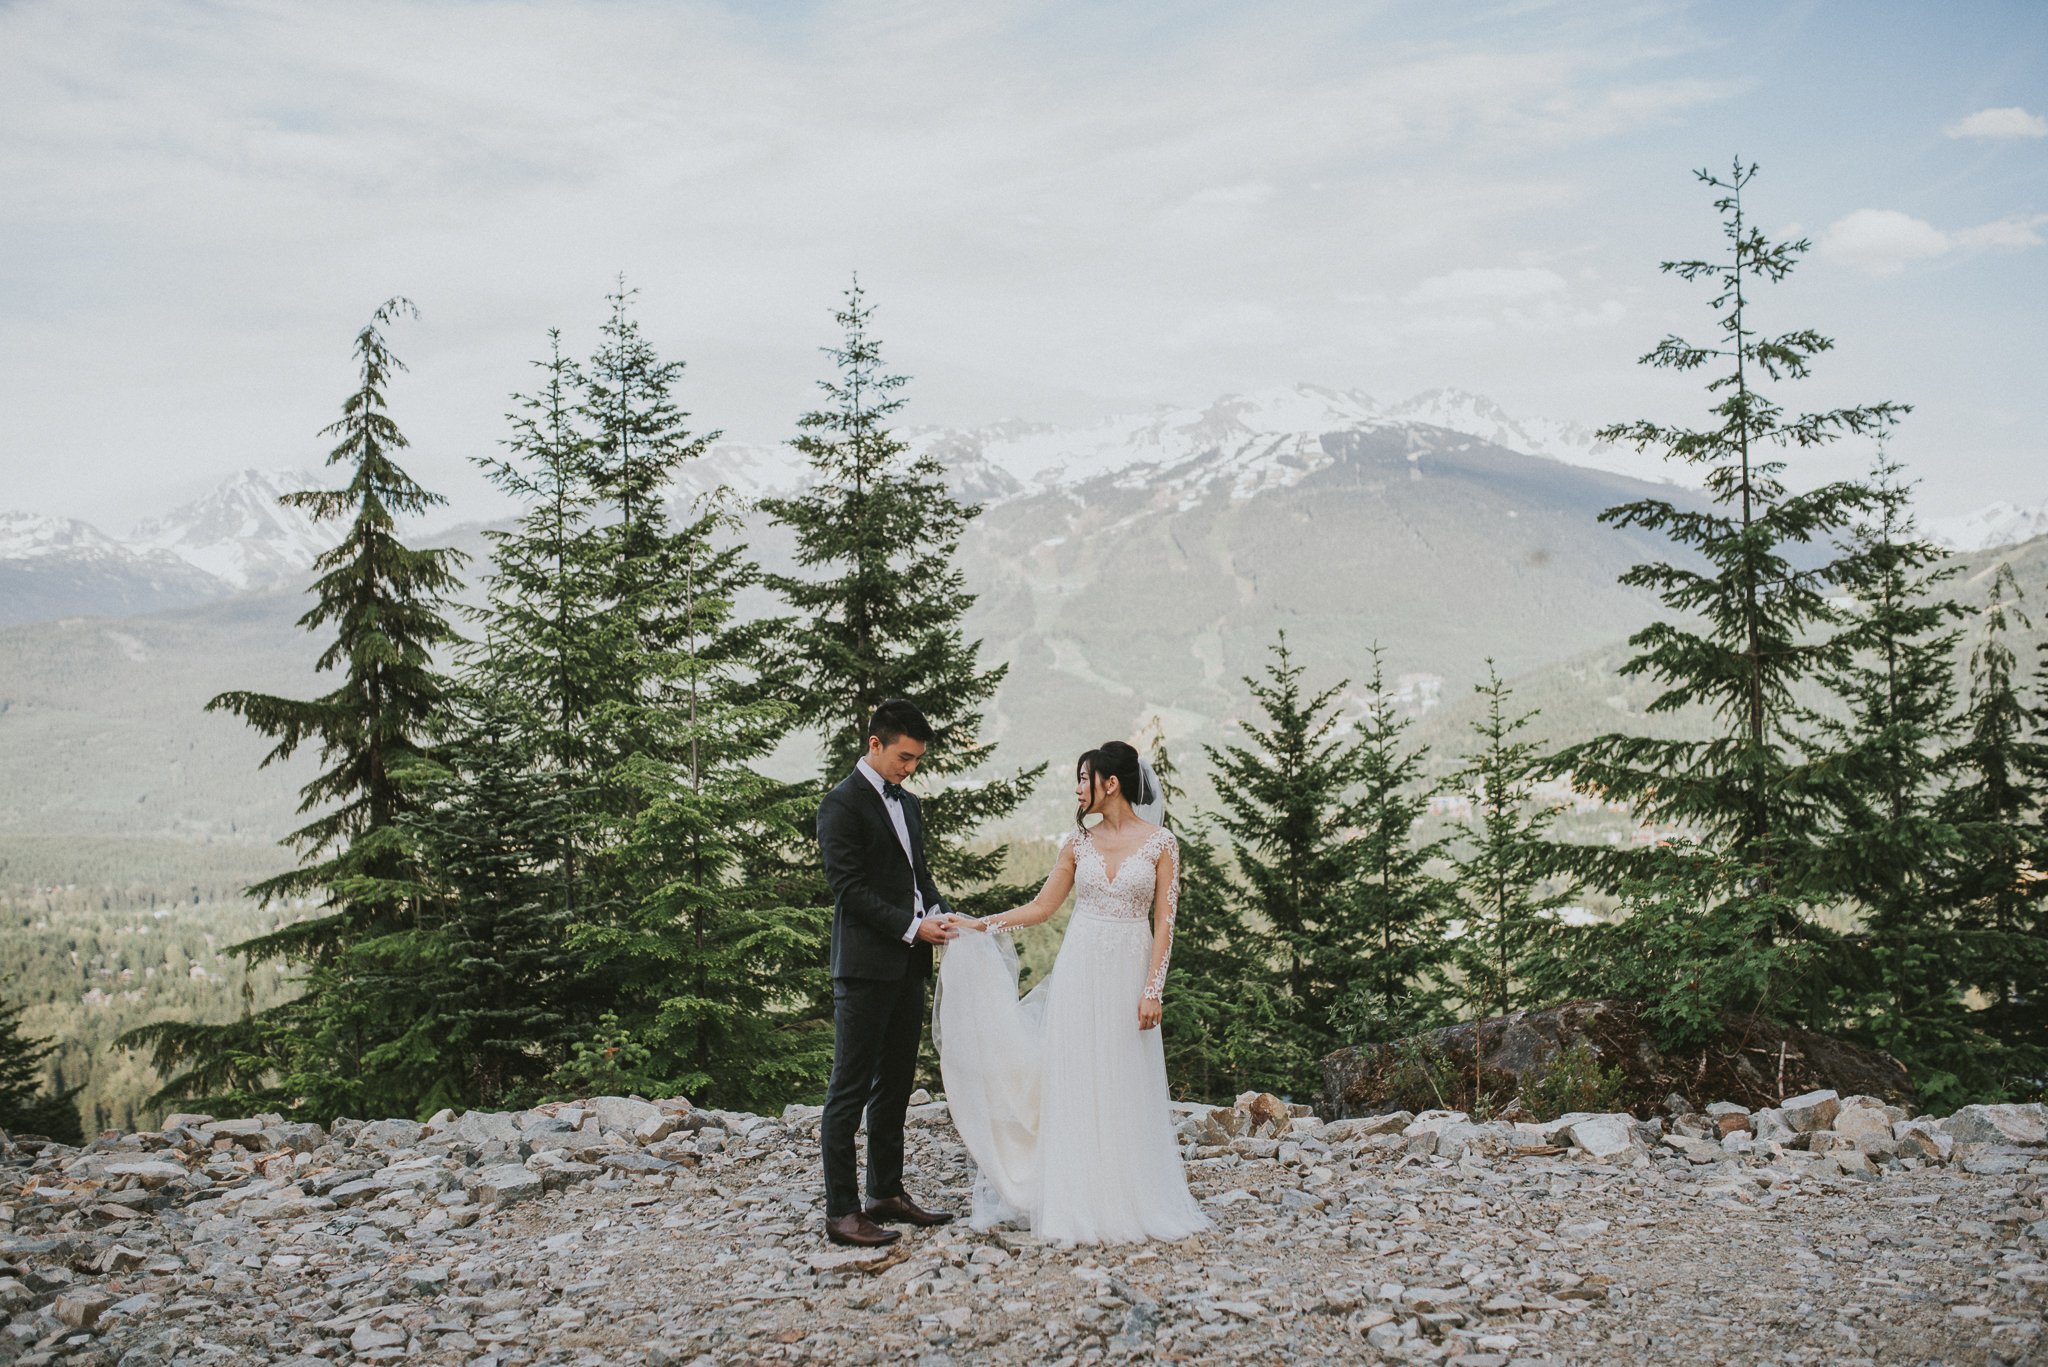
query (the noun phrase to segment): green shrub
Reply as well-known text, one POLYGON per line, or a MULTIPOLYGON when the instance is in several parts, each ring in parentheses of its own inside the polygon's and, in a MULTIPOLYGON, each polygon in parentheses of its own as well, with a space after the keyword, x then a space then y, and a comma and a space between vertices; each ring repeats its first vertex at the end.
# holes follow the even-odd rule
POLYGON ((1618 1067, 1601 1067, 1597 1052, 1585 1040, 1577 1040, 1554 1055, 1545 1065, 1525 1080, 1520 1098, 1522 1107, 1540 1121, 1548 1121, 1573 1112, 1609 1112, 1617 1110, 1625 1078, 1618 1067))

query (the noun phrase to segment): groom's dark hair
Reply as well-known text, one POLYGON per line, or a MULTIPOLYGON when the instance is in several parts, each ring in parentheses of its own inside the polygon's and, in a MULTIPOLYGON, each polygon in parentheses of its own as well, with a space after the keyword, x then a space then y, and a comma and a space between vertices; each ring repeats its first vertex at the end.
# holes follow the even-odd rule
POLYGON ((882 703, 874 712, 869 727, 868 734, 886 746, 906 736, 920 744, 929 745, 934 737, 933 729, 923 714, 914 704, 902 699, 891 699, 882 703))

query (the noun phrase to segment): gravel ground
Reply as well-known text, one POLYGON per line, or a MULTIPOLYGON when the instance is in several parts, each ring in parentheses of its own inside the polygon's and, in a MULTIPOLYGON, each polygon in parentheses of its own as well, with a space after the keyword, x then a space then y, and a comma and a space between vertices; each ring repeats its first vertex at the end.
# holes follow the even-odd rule
MULTIPOLYGON (((1475 1129, 1457 1157, 1436 1156, 1415 1125, 1371 1135, 1344 1123, 1188 1147, 1191 1180, 1218 1228, 1184 1244, 1058 1249, 1013 1231, 916 1230, 881 1255, 832 1248, 822 1237, 814 1124, 696 1112, 687 1131, 647 1102, 624 1101, 615 1127, 573 1109, 547 1122, 574 1142, 516 1169, 492 1164, 540 1143, 535 1113, 435 1135, 401 1121, 323 1133, 290 1126, 224 1137, 201 1125, 76 1151, 6 1145, 0 1170, 0 1362, 30 1364, 449 1363, 480 1367, 551 1364, 1188 1361, 1538 1363, 2048 1363, 2040 1340, 2048 1286, 2048 1148, 1977 1145, 1971 1165, 1890 1159, 1862 1177, 1779 1145, 1721 1158, 1637 1143, 1606 1157, 1475 1129), (517 1178, 536 1164, 547 1181, 522 1189, 517 1178)), ((939 1104, 920 1108, 910 1144, 914 1196, 964 1210, 967 1160, 939 1104)))

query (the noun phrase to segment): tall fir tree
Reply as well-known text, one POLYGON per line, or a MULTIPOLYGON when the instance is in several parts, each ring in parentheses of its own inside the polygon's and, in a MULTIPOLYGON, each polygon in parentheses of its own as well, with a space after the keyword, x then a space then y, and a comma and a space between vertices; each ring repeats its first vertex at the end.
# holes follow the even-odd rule
POLYGON ((2011 633, 2031 625, 2020 605, 2022 592, 2009 564, 1998 565, 1969 660, 1970 685, 1959 742, 1948 758, 1954 780, 1943 813, 1957 828, 1964 856, 1950 869, 1947 890, 1955 903, 1967 979, 1986 1003, 1974 1020, 2003 1050, 1999 1077, 1985 1092, 2039 1092, 2039 1078, 2048 1067, 2048 1007, 2040 986, 2048 980, 2048 846, 2042 823, 2048 804, 2048 713, 2022 693, 2011 633))
POLYGON ((821 1091, 832 1057, 829 1027, 817 1004, 830 995, 823 962, 830 917, 802 883, 782 876, 772 852, 795 845, 816 796, 811 786, 770 779, 758 767, 791 730, 797 714, 788 704, 765 696, 759 666, 780 623, 740 617, 737 596, 758 582, 760 572, 739 546, 722 541, 738 528, 729 512, 715 505, 662 541, 658 557, 673 576, 672 620, 649 639, 666 642, 650 682, 666 727, 659 744, 629 760, 614 780, 632 794, 631 814, 605 858, 607 878, 617 886, 617 915, 579 924, 573 942, 605 984, 608 1013, 642 1049, 641 1084, 729 1108, 764 1108, 821 1091))
POLYGON ((528 505, 518 529, 500 538, 476 680, 518 709, 532 767, 555 786, 528 792, 557 812, 551 899, 578 969, 557 982, 557 1000, 574 1041, 542 1084, 543 1091, 608 1086, 684 1092, 709 1105, 766 1105, 817 1089, 829 1060, 817 1014, 824 912, 793 891, 764 852, 791 844, 800 787, 765 779, 757 765, 789 732, 796 712, 766 662, 782 622, 738 615, 737 598, 760 581, 720 491, 679 515, 674 500, 679 477, 719 434, 694 431, 677 395, 686 366, 661 355, 632 312, 633 292, 620 283, 591 360, 576 367, 553 342, 539 391, 520 401, 510 456, 492 475, 528 505))
POLYGON ((1241 721, 1244 742, 1204 749, 1216 777, 1220 809, 1217 818, 1242 887, 1242 921, 1270 930, 1276 993, 1288 1027, 1284 1057, 1292 1066, 1285 1089, 1306 1096, 1319 1084, 1315 1061, 1341 1041, 1335 1011, 1371 951, 1355 919, 1363 847, 1352 835, 1362 816, 1354 795, 1366 762, 1357 744, 1342 733, 1339 700, 1349 681, 1339 681, 1311 694, 1282 632, 1276 640, 1263 676, 1243 678, 1262 719, 1241 721))
POLYGON ((1356 831, 1349 933, 1331 948, 1357 959, 1337 1015, 1354 1042, 1391 1040, 1439 1024, 1446 1017, 1446 923, 1455 904, 1455 888, 1436 874, 1433 867, 1448 858, 1448 839, 1420 840, 1417 832, 1428 810, 1433 786, 1427 781, 1428 750, 1409 740, 1412 719, 1403 716, 1386 686, 1383 649, 1377 643, 1371 648, 1367 703, 1356 743, 1358 791, 1350 813, 1356 831))
POLYGON ((1818 886, 1858 908, 1860 922, 1834 972, 1842 1020, 1907 1064, 1924 1099, 1936 1103, 1981 1090, 1986 1041, 1965 1021, 1954 910, 1939 888, 1939 871, 1956 860, 1959 834, 1939 809, 1946 753, 1954 742, 1957 723, 1955 668, 1961 609, 1940 587, 1957 573, 1942 551, 1919 536, 1910 507, 1911 490, 1897 464, 1881 454, 1868 484, 1875 503, 1851 531, 1842 579, 1853 605, 1847 628, 1854 652, 1820 676, 1842 710, 1814 710, 1805 727, 1816 786, 1828 813, 1816 845, 1818 886))
POLYGON ((276 742, 265 765, 316 742, 325 770, 302 789, 300 811, 320 814, 288 838, 305 862, 248 890, 260 900, 316 896, 320 913, 231 948, 251 963, 279 957, 304 969, 303 992, 296 1000, 224 1025, 160 1023, 129 1032, 122 1043, 151 1050, 159 1068, 173 1074, 158 1098, 203 1102, 218 1111, 278 1109, 317 1120, 395 1106, 366 1067, 368 1052, 389 1035, 393 1023, 377 1014, 390 995, 379 981, 391 968, 373 943, 416 924, 416 870, 401 819, 415 803, 407 779, 444 704, 447 686, 432 656, 458 639, 442 610, 445 596, 458 586, 459 551, 409 548, 399 538, 396 521, 442 504, 395 462, 408 443, 386 409, 385 387, 403 367, 380 330, 399 316, 417 314, 409 301, 394 297, 356 337, 359 383, 324 434, 339 438, 327 461, 350 475, 344 488, 291 492, 280 499, 323 522, 348 521, 340 543, 316 559, 315 606, 299 620, 303 630, 336 632, 315 668, 343 673, 335 690, 311 701, 241 691, 221 694, 207 708, 233 713, 276 742))
MULTIPOLYGON (((797 614, 786 640, 803 714, 822 732, 821 769, 827 782, 837 782, 865 751, 867 721, 880 702, 897 697, 916 703, 934 727, 935 739, 921 773, 948 782, 929 791, 924 807, 933 870, 943 888, 964 891, 999 879, 1007 853, 1003 847, 974 851, 966 843, 974 830, 1017 809, 1045 766, 968 783, 959 777, 987 766, 994 747, 979 734, 986 708, 1008 667, 980 668, 979 643, 966 640, 961 620, 973 600, 957 562, 961 535, 980 509, 961 503, 946 486, 943 467, 929 451, 915 455, 889 427, 905 406, 906 377, 887 371, 865 294, 856 278, 834 316, 844 340, 826 349, 837 375, 818 383, 826 402, 800 417, 794 447, 808 460, 813 481, 801 494, 763 500, 761 508, 793 534, 799 574, 770 575, 766 582, 797 614)), ((1008 887, 962 897, 963 911, 1005 905, 1023 890, 1008 887)))
POLYGON ((1551 827, 1560 808, 1538 800, 1536 787, 1543 750, 1523 736, 1539 713, 1513 711, 1511 690, 1489 658, 1487 682, 1475 686, 1486 712, 1470 724, 1475 746, 1452 781, 1456 788, 1472 797, 1475 827, 1467 850, 1457 859, 1456 886, 1465 932, 1451 943, 1450 957, 1461 978, 1461 994, 1472 1016, 1499 1015, 1540 1002, 1558 979, 1559 959, 1566 953, 1555 913, 1570 902, 1573 890, 1568 878, 1560 877, 1551 827))
POLYGON ((513 728, 531 764, 546 771, 558 790, 563 835, 553 897, 565 910, 577 908, 591 835, 587 829, 596 754, 591 728, 601 700, 615 696, 614 662, 631 653, 630 625, 610 609, 614 574, 599 530, 593 444, 577 421, 582 371, 562 350, 559 332, 551 330, 539 388, 516 397, 506 456, 478 461, 491 483, 522 506, 513 526, 485 533, 493 546, 484 602, 471 610, 479 638, 464 660, 464 673, 496 729, 513 728))
POLYGON ((1185 797, 1162 730, 1153 729, 1149 757, 1167 803, 1165 824, 1174 832, 1180 853, 1180 890, 1175 930, 1173 968, 1164 997, 1162 1029, 1170 1084, 1176 1095, 1189 1099, 1226 1100, 1247 1090, 1291 1090, 1310 1064, 1289 1026, 1284 1000, 1269 959, 1270 945, 1247 926, 1221 855, 1201 818, 1176 815, 1185 797))
MULTIPOLYGON (((1783 451, 1819 446, 1845 435, 1881 436, 1906 409, 1890 403, 1791 415, 1766 392, 1766 386, 1802 380, 1832 341, 1809 329, 1766 335, 1755 326, 1750 297, 1755 286, 1783 282, 1809 243, 1771 241, 1751 223, 1742 198, 1757 170, 1738 163, 1725 179, 1703 170, 1697 177, 1715 191, 1727 249, 1719 258, 1665 262, 1663 271, 1710 285, 1719 343, 1705 346, 1669 336, 1642 358, 1645 365, 1688 373, 1711 365, 1712 424, 1698 430, 1646 420, 1609 426, 1600 437, 1699 466, 1711 505, 1703 510, 1652 497, 1605 510, 1601 521, 1664 533, 1684 553, 1681 560, 1636 565, 1621 582, 1655 592, 1672 614, 1634 634, 1623 673, 1657 682, 1652 714, 1703 708, 1715 733, 1701 741, 1612 733, 1572 747, 1554 760, 1583 787, 1632 804, 1641 815, 1694 832, 1698 849, 1607 852, 1584 862, 1612 888, 1633 877, 1662 887, 1722 888, 1728 897, 1699 913, 1744 926, 1760 972, 1703 969, 1698 981, 1765 984, 1763 992, 1719 1005, 1750 1008, 1787 984, 1775 942, 1827 938, 1806 898, 1811 876, 1808 859, 1822 814, 1811 774, 1789 733, 1797 686, 1846 661, 1854 639, 1832 597, 1843 570, 1822 552, 1872 500, 1862 483, 1843 480, 1796 492, 1785 486, 1783 451), (1675 857, 1717 860, 1707 873, 1641 867, 1675 857)), ((1717 932, 1700 941, 1719 950, 1737 941, 1717 932)))
POLYGON ((599 768, 633 755, 659 754, 673 759, 672 692, 676 645, 688 630, 690 589, 683 577, 712 524, 704 520, 679 530, 673 526, 668 500, 678 471, 703 455, 720 432, 693 432, 675 397, 686 363, 661 357, 630 310, 635 293, 622 282, 608 299, 611 308, 596 351, 582 370, 578 412, 586 434, 590 496, 604 511, 596 525, 588 560, 607 575, 603 600, 610 624, 605 689, 586 709, 599 738, 599 768))

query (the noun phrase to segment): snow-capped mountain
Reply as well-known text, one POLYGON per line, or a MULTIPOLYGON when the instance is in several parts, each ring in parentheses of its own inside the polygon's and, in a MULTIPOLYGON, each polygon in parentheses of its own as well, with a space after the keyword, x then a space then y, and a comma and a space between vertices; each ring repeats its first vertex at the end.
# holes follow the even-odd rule
POLYGON ((2030 508, 2005 502, 1996 502, 1967 514, 1928 520, 1928 535, 1937 543, 1955 550, 1967 552, 2018 543, 2048 534, 2048 501, 2030 508))
MULTIPOLYGON (((936 458, 958 497, 986 507, 1105 480, 1158 493, 1168 509, 1222 493, 1241 501, 1292 487, 1368 443, 1378 450, 1405 448, 1409 462, 1466 443, 1649 480, 1669 477, 1654 460, 1599 443, 1586 430, 1567 423, 1515 418, 1487 398, 1452 389, 1433 390, 1388 405, 1359 390, 1299 385, 1222 397, 1202 406, 1165 406, 1069 427, 1017 420, 970 427, 909 429, 902 434, 914 452, 936 458)), ((45 590, 17 597, 5 620, 188 603, 289 582, 304 573, 341 531, 277 502, 284 493, 325 485, 322 477, 301 471, 246 469, 202 497, 137 525, 128 538, 112 538, 85 523, 17 514, 0 523, 0 569, 19 590, 32 563, 45 590)), ((723 442, 680 472, 674 496, 685 507, 711 488, 726 486, 740 504, 800 488, 809 475, 804 458, 787 446, 723 442)))
POLYGON ((61 558, 118 560, 133 556, 128 549, 85 522, 24 512, 0 511, 0 560, 42 560, 61 558))
POLYGON ((135 527, 127 543, 137 548, 168 553, 240 590, 267 586, 299 574, 338 539, 338 528, 318 525, 305 511, 279 504, 280 495, 320 486, 319 478, 303 471, 244 469, 202 497, 135 527))
MULTIPOLYGON (((1677 478, 1652 458, 1598 442, 1586 428, 1549 419, 1515 419, 1485 397, 1451 389, 1431 390, 1394 405, 1382 404, 1363 392, 1300 383, 1290 387, 1224 396, 1202 407, 1164 407, 1069 427, 1020 421, 964 428, 914 429, 905 434, 914 451, 932 453, 945 465, 957 493, 986 505, 1030 491, 1080 485, 1104 476, 1143 471, 1143 479, 1176 478, 1174 472, 1193 463, 1213 468, 1216 456, 1235 453, 1223 470, 1209 468, 1208 478, 1231 478, 1240 497, 1288 484, 1331 459, 1325 436, 1427 426, 1473 437, 1495 446, 1572 465, 1657 481, 1677 478)), ((745 495, 790 488, 804 477, 802 462, 788 449, 728 443, 713 449, 693 483, 726 482, 745 495)))
POLYGON ((221 596, 223 588, 216 578, 165 552, 124 545, 82 521, 18 512, 0 512, 0 625, 86 614, 151 611, 187 606, 221 596))

